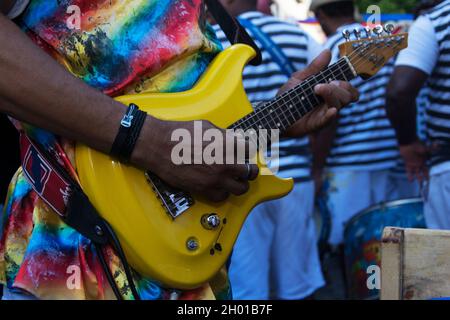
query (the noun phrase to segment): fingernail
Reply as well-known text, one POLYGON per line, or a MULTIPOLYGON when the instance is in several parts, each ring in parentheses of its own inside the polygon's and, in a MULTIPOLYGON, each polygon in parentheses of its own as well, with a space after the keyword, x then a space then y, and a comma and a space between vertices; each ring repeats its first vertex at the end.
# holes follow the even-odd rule
POLYGON ((336 86, 340 86, 340 81, 334 80, 329 83, 336 86))

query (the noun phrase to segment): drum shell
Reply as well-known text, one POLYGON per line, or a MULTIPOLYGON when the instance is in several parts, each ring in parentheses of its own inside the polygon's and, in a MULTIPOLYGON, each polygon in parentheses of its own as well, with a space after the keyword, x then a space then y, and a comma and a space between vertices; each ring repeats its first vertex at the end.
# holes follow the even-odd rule
POLYGON ((423 212, 423 201, 420 199, 406 199, 386 203, 375 206, 365 210, 358 214, 346 224, 344 235, 344 248, 345 270, 347 282, 347 290, 349 298, 354 299, 359 299, 370 300, 379 298, 379 290, 369 285, 374 284, 374 280, 369 278, 374 271, 368 272, 370 266, 376 266, 381 267, 381 240, 383 231, 385 227, 417 228, 426 228, 425 218, 423 212))

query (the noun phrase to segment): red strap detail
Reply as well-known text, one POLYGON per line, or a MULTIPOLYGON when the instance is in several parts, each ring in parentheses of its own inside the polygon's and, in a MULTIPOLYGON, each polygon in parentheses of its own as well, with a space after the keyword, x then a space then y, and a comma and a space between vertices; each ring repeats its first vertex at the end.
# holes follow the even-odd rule
POLYGON ((30 139, 27 135, 21 134, 20 138, 21 148, 21 158, 23 171, 26 178, 34 190, 47 205, 48 205, 57 213, 62 217, 66 216, 67 205, 71 192, 71 187, 72 183, 61 176, 56 168, 46 158, 46 157, 30 139))

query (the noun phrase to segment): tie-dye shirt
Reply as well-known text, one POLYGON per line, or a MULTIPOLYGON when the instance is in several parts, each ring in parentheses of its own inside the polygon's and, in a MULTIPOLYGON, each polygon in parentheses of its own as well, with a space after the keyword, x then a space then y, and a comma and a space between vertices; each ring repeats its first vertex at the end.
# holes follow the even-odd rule
MULTIPOLYGON (((32 0, 17 22, 34 42, 67 68, 72 74, 94 87, 111 96, 149 92, 173 92, 187 90, 193 86, 221 48, 212 31, 205 21, 204 7, 201 0, 32 0)), ((12 182, 0 221, 0 282, 5 284, 9 290, 29 293, 40 299, 110 299, 114 298, 91 242, 63 223, 58 217, 36 194, 19 170, 12 182)), ((17 129, 25 131, 52 153, 59 153, 66 161, 65 167, 73 175, 77 175, 74 161, 74 143, 37 128, 16 122, 17 129)), ((189 299, 211 298, 213 290, 216 297, 227 297, 229 288, 226 277, 220 277, 196 290, 178 293, 178 297, 189 299)), ((142 299, 166 299, 174 297, 173 290, 163 289, 150 279, 145 279, 136 275, 135 281, 142 299)), ((108 262, 124 298, 132 298, 123 270, 117 257, 111 249, 107 249, 108 262)))

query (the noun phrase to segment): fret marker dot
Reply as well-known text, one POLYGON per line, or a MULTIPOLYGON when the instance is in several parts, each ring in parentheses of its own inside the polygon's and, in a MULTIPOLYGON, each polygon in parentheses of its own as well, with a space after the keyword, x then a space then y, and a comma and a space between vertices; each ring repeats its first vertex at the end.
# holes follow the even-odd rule
POLYGON ((302 101, 306 99, 305 98, 303 95, 301 98, 302 101))
POLYGON ((282 125, 279 123, 277 123, 277 126, 280 127, 282 125))

